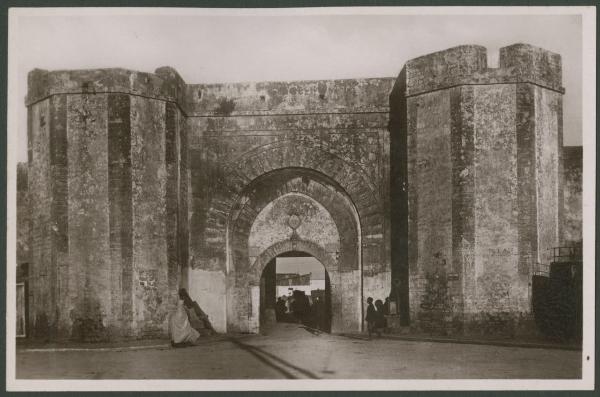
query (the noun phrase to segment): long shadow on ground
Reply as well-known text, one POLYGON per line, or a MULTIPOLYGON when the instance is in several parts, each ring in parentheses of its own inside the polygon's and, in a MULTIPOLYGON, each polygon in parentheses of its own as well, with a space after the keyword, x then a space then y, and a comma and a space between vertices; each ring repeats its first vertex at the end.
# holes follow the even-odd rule
POLYGON ((243 350, 251 354, 264 364, 267 365, 283 375, 288 379, 299 379, 300 377, 293 373, 294 371, 310 379, 321 379, 312 372, 294 365, 273 354, 266 351, 258 347, 246 344, 233 338, 229 338, 231 342, 243 350))

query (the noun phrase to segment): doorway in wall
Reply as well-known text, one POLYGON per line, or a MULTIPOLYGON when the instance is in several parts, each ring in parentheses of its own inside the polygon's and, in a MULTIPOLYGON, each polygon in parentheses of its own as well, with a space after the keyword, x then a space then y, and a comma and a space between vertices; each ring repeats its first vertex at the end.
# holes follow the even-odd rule
POLYGON ((331 332, 331 292, 329 275, 322 263, 312 255, 298 251, 291 251, 279 255, 271 260, 265 267, 261 276, 260 291, 260 322, 261 332, 266 332, 278 323, 296 323, 325 332, 331 332))

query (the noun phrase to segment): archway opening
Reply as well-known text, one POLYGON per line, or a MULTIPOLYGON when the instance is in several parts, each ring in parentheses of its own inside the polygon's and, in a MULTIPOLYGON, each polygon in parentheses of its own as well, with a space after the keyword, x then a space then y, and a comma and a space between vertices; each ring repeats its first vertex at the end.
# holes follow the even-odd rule
POLYGON ((299 251, 288 251, 277 256, 270 260, 262 272, 260 284, 260 323, 261 333, 266 332, 279 323, 295 323, 325 332, 331 332, 331 289, 329 275, 323 264, 315 257, 307 253, 299 251))
MULTIPOLYGON (((260 176, 245 186, 228 218, 226 239, 227 251, 227 329, 259 334, 269 314, 274 318, 274 309, 270 312, 261 311, 261 277, 266 266, 275 257, 291 251, 299 251, 314 256, 324 266, 331 281, 330 303, 326 307, 331 311, 330 332, 357 331, 362 330, 363 254, 371 264, 384 264, 379 251, 380 245, 376 242, 383 234, 368 234, 369 250, 363 251, 363 232, 358 211, 349 196, 334 180, 313 170, 294 167, 275 170, 260 176)), ((385 273, 381 277, 368 285, 375 288, 381 286, 385 273)), ((372 225, 376 218, 367 218, 368 224, 372 225)))

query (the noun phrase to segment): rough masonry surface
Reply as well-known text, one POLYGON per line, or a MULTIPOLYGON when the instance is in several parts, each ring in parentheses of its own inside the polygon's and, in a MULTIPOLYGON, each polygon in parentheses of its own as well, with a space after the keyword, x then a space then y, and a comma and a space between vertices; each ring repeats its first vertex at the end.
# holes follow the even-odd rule
POLYGON ((30 263, 30 329, 41 335, 88 340, 165 336, 168 313, 175 307, 177 288, 186 287, 207 313, 220 332, 259 332, 264 310, 260 299, 265 278, 272 278, 268 265, 276 256, 292 252, 312 255, 324 265, 331 288, 332 332, 362 331, 366 296, 397 299, 402 323, 437 333, 494 333, 509 335, 531 331, 530 278, 537 265, 548 262, 547 248, 580 238, 580 193, 576 162, 566 159, 563 179, 561 56, 528 45, 518 44, 501 49, 499 69, 489 69, 484 47, 462 46, 408 61, 397 78, 215 84, 186 84, 174 69, 163 66, 153 74, 117 69, 66 71, 33 70, 29 75, 28 110, 28 165, 19 167, 20 220, 18 261, 30 263), (565 232, 555 220, 567 219, 565 232))

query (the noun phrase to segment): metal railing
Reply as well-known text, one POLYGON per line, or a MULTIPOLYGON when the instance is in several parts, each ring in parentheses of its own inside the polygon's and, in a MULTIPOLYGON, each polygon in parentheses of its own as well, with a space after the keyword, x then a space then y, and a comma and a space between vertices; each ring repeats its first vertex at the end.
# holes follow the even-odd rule
MULTIPOLYGON (((561 263, 578 262, 582 261, 582 247, 580 243, 575 245, 567 246, 563 246, 548 248, 553 250, 553 258, 551 263, 561 263)), ((533 275, 549 277, 551 264, 545 263, 533 263, 533 275)))
POLYGON ((581 261, 582 257, 582 245, 574 245, 576 246, 571 246, 553 247, 553 263, 564 262, 581 261))

